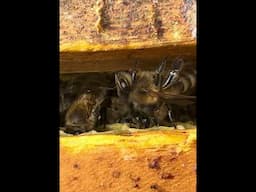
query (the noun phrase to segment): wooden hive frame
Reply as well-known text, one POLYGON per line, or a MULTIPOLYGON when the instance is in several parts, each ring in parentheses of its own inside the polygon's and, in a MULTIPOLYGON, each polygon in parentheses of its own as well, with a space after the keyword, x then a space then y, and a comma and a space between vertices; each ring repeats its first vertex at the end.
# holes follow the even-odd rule
MULTIPOLYGON (((167 55, 169 63, 178 56, 195 63, 196 57, 196 0, 86 0, 60 0, 60 74, 126 70, 134 67, 137 61, 140 69, 154 69, 167 55)), ((175 130, 133 133, 129 136, 107 135, 92 135, 60 137, 60 192, 98 192, 102 191, 109 192, 121 191, 138 192, 147 191, 166 192, 170 191, 177 192, 196 192, 196 129, 182 131, 175 130)))

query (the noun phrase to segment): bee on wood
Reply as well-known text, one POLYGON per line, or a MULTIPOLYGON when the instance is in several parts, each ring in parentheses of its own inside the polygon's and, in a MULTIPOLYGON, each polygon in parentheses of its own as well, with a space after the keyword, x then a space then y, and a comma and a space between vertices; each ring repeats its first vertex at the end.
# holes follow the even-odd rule
POLYGON ((127 102, 131 107, 131 113, 135 114, 135 119, 142 115, 144 116, 143 120, 147 125, 144 127, 150 127, 153 125, 166 125, 167 121, 164 121, 168 116, 169 122, 173 123, 172 106, 175 105, 182 106, 186 106, 195 103, 195 96, 190 95, 195 93, 196 78, 194 73, 193 68, 189 69, 185 69, 184 62, 182 59, 176 59, 173 65, 171 70, 165 72, 166 64, 166 60, 163 61, 157 69, 156 71, 145 71, 119 72, 115 74, 115 80, 117 88, 118 96, 127 102))

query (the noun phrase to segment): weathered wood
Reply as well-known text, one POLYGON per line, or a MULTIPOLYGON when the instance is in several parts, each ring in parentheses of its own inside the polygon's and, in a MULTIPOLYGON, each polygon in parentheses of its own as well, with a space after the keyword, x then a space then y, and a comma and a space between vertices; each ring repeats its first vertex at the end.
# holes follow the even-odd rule
POLYGON ((68 137, 60 137, 60 192, 82 192, 86 191, 91 192, 120 192, 124 191, 129 192, 194 192, 196 191, 196 129, 177 131, 179 130, 154 131, 137 133, 133 133, 129 136, 113 135, 91 135, 68 137))
POLYGON ((112 51, 104 52, 106 51, 96 52, 63 52, 59 54, 61 55, 60 62, 60 67, 61 73, 71 73, 88 72, 109 71, 126 70, 135 67, 136 62, 138 62, 136 67, 150 70, 155 68, 167 55, 169 63, 177 56, 181 56, 186 61, 195 61, 196 57, 195 58, 196 52, 195 46, 191 45, 189 46, 179 46, 173 47, 173 46, 157 48, 144 49, 126 50, 112 51))
POLYGON ((60 37, 61 51, 68 50, 68 49, 65 45, 69 47, 71 43, 79 42, 78 44, 82 43, 103 45, 107 44, 124 45, 129 45, 134 44, 135 47, 142 48, 146 45, 157 45, 162 43, 169 44, 183 42, 187 42, 195 40, 196 24, 196 4, 195 0, 114 0, 116 1, 110 0, 60 0, 60 37))
POLYGON ((66 0, 60 0, 60 73, 66 73, 96 71, 107 71, 128 69, 138 59, 142 67, 151 68, 166 56, 174 57, 181 56, 191 59, 195 59, 196 31, 196 4, 195 0, 119 0, 74 0, 70 1, 66 0))

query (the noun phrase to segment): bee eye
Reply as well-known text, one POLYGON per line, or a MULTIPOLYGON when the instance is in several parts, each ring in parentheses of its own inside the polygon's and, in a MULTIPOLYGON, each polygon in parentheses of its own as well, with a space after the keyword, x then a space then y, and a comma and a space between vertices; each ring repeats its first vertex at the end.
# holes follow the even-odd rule
POLYGON ((133 71, 132 74, 132 80, 134 81, 136 77, 136 71, 133 71))
POLYGON ((128 94, 129 90, 132 87, 130 87, 132 83, 131 74, 130 74, 126 72, 120 72, 115 74, 115 81, 117 89, 117 95, 119 96, 123 94, 128 94))
POLYGON ((123 88, 123 89, 127 88, 127 86, 125 82, 123 81, 120 82, 121 88, 123 88))

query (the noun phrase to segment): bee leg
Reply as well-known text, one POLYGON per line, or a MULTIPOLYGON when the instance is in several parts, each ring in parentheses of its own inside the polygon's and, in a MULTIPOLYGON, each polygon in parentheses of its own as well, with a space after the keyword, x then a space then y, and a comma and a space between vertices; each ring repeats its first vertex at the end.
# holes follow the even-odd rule
POLYGON ((120 96, 121 94, 121 83, 119 79, 119 74, 117 73, 115 73, 114 77, 115 75, 115 83, 117 91, 117 95, 120 96))
POLYGON ((166 59, 165 57, 159 66, 156 71, 159 75, 160 74, 165 70, 167 61, 167 56, 166 59))
POLYGON ((181 70, 183 69, 184 63, 183 59, 179 58, 176 58, 176 59, 173 64, 172 71, 171 69, 167 78, 163 84, 162 84, 161 88, 166 89, 173 85, 176 81, 177 80, 181 70))
POLYGON ((140 117, 138 116, 137 115, 134 119, 134 122, 136 126, 136 128, 140 129, 144 128, 144 125, 140 117))
POLYGON ((157 127, 161 126, 160 125, 159 121, 155 120, 155 126, 157 127))
POLYGON ((135 115, 132 119, 133 124, 134 124, 137 129, 143 129, 148 127, 150 125, 148 125, 149 123, 148 118, 139 113, 135 113, 135 115))
POLYGON ((105 130, 106 129, 106 125, 107 117, 106 110, 104 110, 102 114, 102 119, 103 129, 105 130))
POLYGON ((145 117, 145 118, 142 119, 143 128, 148 128, 152 127, 152 123, 150 118, 145 117))
POLYGON ((176 123, 174 121, 171 108, 170 105, 167 105, 168 111, 168 117, 170 122, 174 127, 176 130, 176 123))
POLYGON ((168 116, 170 121, 176 130, 176 124, 173 119, 172 116, 172 111, 170 110, 168 110, 168 116))
POLYGON ((166 89, 173 85, 173 84, 177 78, 178 75, 176 71, 170 71, 168 77, 167 78, 161 86, 162 89, 166 89))
POLYGON ((103 121, 104 131, 106 128, 106 126, 108 119, 107 120, 108 114, 107 115, 108 112, 107 107, 102 107, 104 108, 103 113, 103 121))
POLYGON ((157 127, 161 126, 160 125, 160 122, 158 118, 154 117, 150 118, 150 127, 156 126, 157 127))
POLYGON ((162 74, 166 67, 167 59, 166 57, 161 63, 157 69, 156 70, 156 81, 155 83, 159 89, 161 89, 162 81, 163 81, 162 77, 161 73, 162 74))

